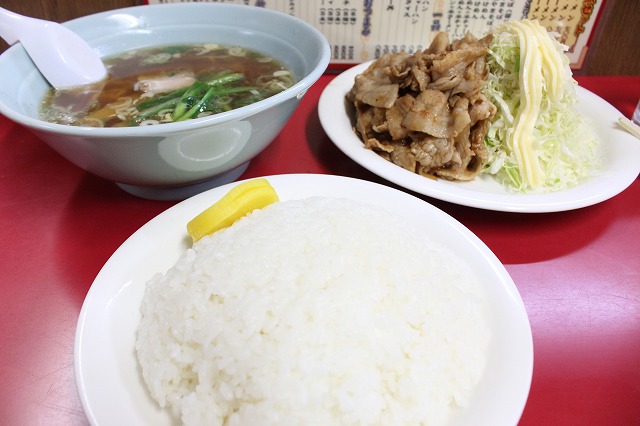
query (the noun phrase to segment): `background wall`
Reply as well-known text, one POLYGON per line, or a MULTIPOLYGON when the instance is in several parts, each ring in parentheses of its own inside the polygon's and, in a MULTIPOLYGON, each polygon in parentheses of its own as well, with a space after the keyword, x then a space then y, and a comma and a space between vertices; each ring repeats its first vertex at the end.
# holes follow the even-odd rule
MULTIPOLYGON (((592 39, 591 46, 582 69, 574 73, 578 75, 640 75, 640 43, 634 39, 640 29, 640 0, 606 0, 600 19, 592 39)), ((143 4, 143 0, 102 0, 98 1, 76 0, 0 0, 0 6, 20 14, 59 22, 63 22, 78 17, 106 10, 143 4)), ((0 52, 5 50, 8 46, 0 39, 0 52)))
POLYGON ((575 74, 582 75, 640 75, 640 45, 635 37, 640 29, 640 0, 607 0, 591 42, 584 66, 575 74))

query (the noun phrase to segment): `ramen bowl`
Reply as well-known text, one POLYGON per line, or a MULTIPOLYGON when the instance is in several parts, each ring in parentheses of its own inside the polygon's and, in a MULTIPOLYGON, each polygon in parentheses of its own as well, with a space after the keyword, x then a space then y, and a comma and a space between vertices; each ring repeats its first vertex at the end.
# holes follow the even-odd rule
POLYGON ((278 60, 293 73, 296 80, 294 85, 279 93, 250 105, 201 118, 149 126, 131 127, 81 127, 45 122, 39 114, 41 103, 50 86, 34 65, 21 45, 15 45, 0 56, 0 113, 29 129, 61 155, 88 172, 112 181, 129 193, 145 198, 158 199, 179 199, 188 197, 206 189, 234 181, 241 176, 251 160, 273 141, 289 119, 307 90, 325 71, 330 59, 330 50, 327 40, 319 31, 301 20, 283 13, 259 7, 216 3, 179 3, 131 7, 95 14, 70 21, 64 24, 85 39, 102 56, 110 56, 131 50, 166 45, 212 43, 237 46, 264 53, 278 60))

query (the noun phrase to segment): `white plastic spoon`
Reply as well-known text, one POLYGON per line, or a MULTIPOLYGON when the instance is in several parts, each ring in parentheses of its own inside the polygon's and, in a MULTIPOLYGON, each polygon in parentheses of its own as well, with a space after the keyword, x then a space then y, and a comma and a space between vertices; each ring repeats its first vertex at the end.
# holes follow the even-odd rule
POLYGON ((79 36, 69 29, 57 23, 23 16, 7 10, 0 7, 0 37, 10 45, 20 42, 44 77, 56 88, 65 88, 98 82, 106 77, 107 73, 105 66, 96 52, 79 36))

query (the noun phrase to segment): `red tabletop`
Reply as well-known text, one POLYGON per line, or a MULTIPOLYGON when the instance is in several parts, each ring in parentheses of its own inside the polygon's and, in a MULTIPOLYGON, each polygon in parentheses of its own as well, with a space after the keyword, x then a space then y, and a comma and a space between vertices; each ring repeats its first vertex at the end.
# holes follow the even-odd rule
MULTIPOLYGON (((459 206, 420 196, 464 223, 493 250, 512 276, 526 305, 533 331, 535 358, 531 392, 521 420, 521 425, 640 425, 640 185, 638 178, 627 190, 610 200, 594 206, 568 212, 541 214, 500 213, 459 206)), ((73 343, 77 319, 86 293, 101 267, 124 240, 145 223, 175 203, 144 200, 130 196, 110 182, 88 174, 68 162, 27 131, 0 116, 0 395, 0 423, 8 425, 82 425, 87 423, 75 385, 73 365, 73 343)), ((343 175, 389 184, 351 161, 332 144, 320 126, 316 105, 323 89, 334 76, 325 75, 309 90, 291 120, 272 145, 252 161, 242 178, 285 173, 314 173, 343 175)), ((576 80, 630 117, 640 94, 640 77, 580 77, 576 80)))

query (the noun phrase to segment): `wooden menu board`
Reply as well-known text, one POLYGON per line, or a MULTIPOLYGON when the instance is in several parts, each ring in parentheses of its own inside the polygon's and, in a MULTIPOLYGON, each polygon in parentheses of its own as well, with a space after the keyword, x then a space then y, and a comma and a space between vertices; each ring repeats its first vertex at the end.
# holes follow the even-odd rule
MULTIPOLYGON (((483 36, 494 24, 515 19, 536 19, 549 30, 557 33, 559 40, 569 48, 567 53, 573 69, 579 69, 585 58, 591 35, 595 29, 596 21, 605 0, 391 0, 209 0, 218 3, 230 3, 269 8, 293 15, 315 26, 326 36, 332 48, 332 64, 353 64, 377 58, 383 53, 404 50, 411 52, 427 47, 437 31, 448 31, 452 40, 463 37, 467 30, 478 36, 483 36)), ((148 0, 147 4, 176 3, 186 0, 148 0)))

